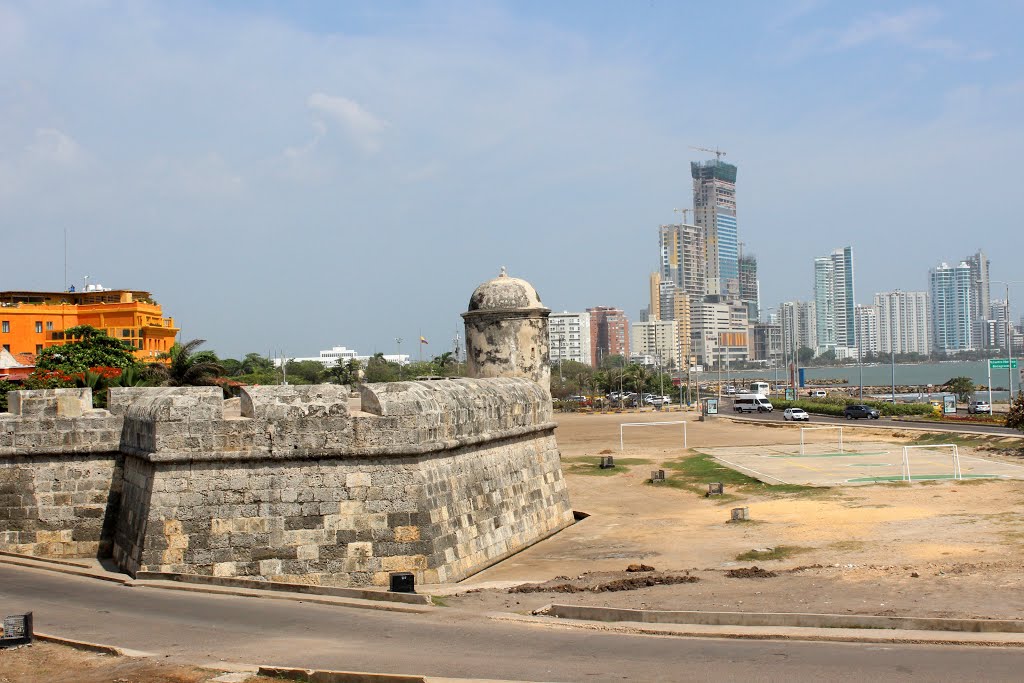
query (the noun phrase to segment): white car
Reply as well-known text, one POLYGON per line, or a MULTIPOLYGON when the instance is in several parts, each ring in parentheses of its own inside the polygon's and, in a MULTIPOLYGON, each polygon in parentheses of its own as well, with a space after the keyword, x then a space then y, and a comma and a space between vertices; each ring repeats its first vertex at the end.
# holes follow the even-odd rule
POLYGON ((784 420, 803 421, 809 421, 809 415, 803 409, 797 408, 788 408, 784 410, 783 416, 784 420))

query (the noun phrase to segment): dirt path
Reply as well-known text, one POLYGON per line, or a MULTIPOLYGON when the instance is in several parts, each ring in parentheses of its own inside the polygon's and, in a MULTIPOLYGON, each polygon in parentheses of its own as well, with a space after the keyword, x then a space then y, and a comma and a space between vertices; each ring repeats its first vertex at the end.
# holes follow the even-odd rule
MULTIPOLYGON (((448 604, 487 609, 531 610, 553 601, 637 608, 815 612, 1019 618, 1024 614, 1024 592, 1020 591, 1024 558, 1024 481, 972 481, 785 490, 747 488, 724 498, 703 498, 689 489, 649 484, 650 470, 686 458, 676 426, 640 429, 619 453, 619 422, 665 419, 664 413, 642 415, 566 415, 557 433, 574 508, 592 515, 562 533, 470 578, 459 588, 463 591, 489 585, 503 587, 449 597, 448 604), (624 578, 626 565, 642 562, 675 576, 687 570, 700 581, 617 592, 571 592, 508 593, 506 585, 567 577, 580 586, 624 578), (726 578, 726 570, 754 565, 777 572, 775 577, 758 579, 726 578), (604 450, 615 456, 619 466, 602 472, 592 464, 604 450), (749 507, 751 522, 730 523, 730 507, 749 507)), ((792 426, 767 427, 723 421, 687 424, 690 447, 799 443, 799 434, 792 426)), ((891 430, 849 429, 848 440, 899 442, 891 430)))

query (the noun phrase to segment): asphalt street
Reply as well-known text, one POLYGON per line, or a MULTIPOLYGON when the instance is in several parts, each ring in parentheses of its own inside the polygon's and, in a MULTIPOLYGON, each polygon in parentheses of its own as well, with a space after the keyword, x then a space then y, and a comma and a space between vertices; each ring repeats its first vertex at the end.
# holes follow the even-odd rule
POLYGON ((602 631, 498 622, 480 615, 442 608, 428 615, 394 613, 273 600, 130 587, 19 567, 0 566, 0 614, 33 610, 37 631, 155 653, 174 661, 198 663, 227 662, 473 678, 542 681, 982 681, 1020 681, 1024 652, 1015 649, 758 640, 714 639, 632 635, 602 631))

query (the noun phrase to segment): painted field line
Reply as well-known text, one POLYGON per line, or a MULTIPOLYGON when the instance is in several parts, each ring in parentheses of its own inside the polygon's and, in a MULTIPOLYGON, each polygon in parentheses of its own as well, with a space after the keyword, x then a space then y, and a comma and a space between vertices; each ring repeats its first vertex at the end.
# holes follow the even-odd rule
MULTIPOLYGON (((845 480, 851 483, 876 482, 907 481, 904 475, 898 476, 885 476, 857 478, 845 480)), ((932 475, 911 475, 911 481, 942 480, 956 480, 954 474, 936 474, 932 475)), ((962 474, 960 479, 993 479, 1005 478, 1001 475, 995 474, 962 474)))
POLYGON ((1017 464, 1004 462, 999 460, 995 460, 977 457, 978 456, 960 456, 960 460, 969 459, 984 462, 989 464, 993 464, 1024 469, 1024 465, 1019 465, 1017 464))
POLYGON ((748 471, 753 473, 759 477, 765 477, 779 482, 783 484, 790 484, 792 483, 776 477, 766 474, 745 466, 725 460, 719 456, 712 456, 717 460, 732 467, 748 471))
POLYGON ((813 454, 800 454, 798 453, 772 456, 763 456, 773 458, 821 458, 844 457, 854 457, 869 456, 886 455, 892 453, 889 451, 880 451, 876 452, 851 452, 835 453, 813 454))

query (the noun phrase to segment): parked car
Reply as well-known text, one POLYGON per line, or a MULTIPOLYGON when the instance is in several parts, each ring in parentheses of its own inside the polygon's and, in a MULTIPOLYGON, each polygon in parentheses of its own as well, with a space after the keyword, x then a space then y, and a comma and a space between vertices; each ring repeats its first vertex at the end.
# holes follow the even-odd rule
POLYGON ((657 407, 658 406, 670 405, 672 401, 670 396, 665 395, 663 396, 658 396, 656 395, 651 398, 650 404, 657 407))
POLYGON ((828 393, 824 390, 818 389, 820 390, 814 390, 809 393, 810 398, 826 398, 828 393))
POLYGON ((797 408, 786 408, 783 415, 784 420, 801 421, 809 421, 809 415, 803 409, 797 408))
POLYGON ((992 414, 992 410, 991 406, 987 401, 981 400, 974 400, 968 403, 968 414, 992 414))
POLYGON ((880 415, 878 410, 862 404, 848 405, 844 410, 844 417, 847 419, 859 419, 864 418, 879 419, 880 415))
POLYGON ((736 390, 735 386, 729 386, 725 387, 725 393, 729 395, 731 395, 736 394, 736 390))

